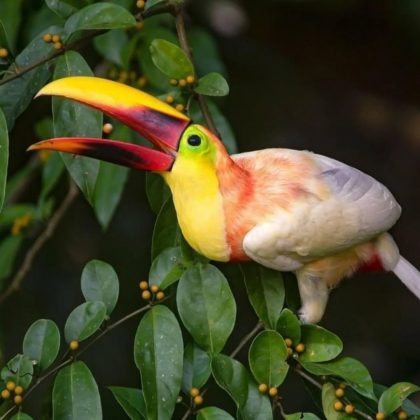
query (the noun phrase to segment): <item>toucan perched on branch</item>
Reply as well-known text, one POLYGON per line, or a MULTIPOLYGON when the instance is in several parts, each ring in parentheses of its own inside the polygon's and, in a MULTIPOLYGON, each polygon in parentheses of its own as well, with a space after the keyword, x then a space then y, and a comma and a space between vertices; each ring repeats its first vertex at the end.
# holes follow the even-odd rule
POLYGON ((66 97, 94 107, 121 121, 152 142, 157 149, 152 149, 119 141, 91 138, 59 138, 43 141, 31 146, 30 150, 47 149, 89 156, 126 166, 160 173, 170 187, 180 227, 185 238, 196 251, 210 259, 220 261, 240 261, 253 260, 267 267, 296 273, 302 304, 300 315, 302 322, 318 322, 324 313, 330 289, 338 284, 341 279, 361 269, 381 269, 394 272, 409 289, 420 299, 420 272, 400 255, 397 246, 387 232, 400 216, 400 207, 388 189, 376 180, 358 170, 330 158, 308 152, 285 149, 268 149, 229 156, 221 141, 206 128, 192 123, 188 117, 154 97, 128 86, 104 79, 89 77, 70 77, 57 80, 45 86, 37 95, 56 95, 66 97))

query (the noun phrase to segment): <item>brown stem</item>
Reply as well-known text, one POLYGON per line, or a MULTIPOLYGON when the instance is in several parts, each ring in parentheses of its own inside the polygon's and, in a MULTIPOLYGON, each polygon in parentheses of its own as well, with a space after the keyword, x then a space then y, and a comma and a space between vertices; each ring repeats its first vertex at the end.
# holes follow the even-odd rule
POLYGON ((45 229, 36 240, 26 254, 21 266, 4 292, 0 296, 0 304, 4 302, 8 297, 19 289, 24 279, 31 267, 36 256, 48 240, 53 234, 59 223, 70 206, 78 194, 78 190, 73 181, 70 181, 69 189, 67 194, 60 206, 50 219, 45 229))

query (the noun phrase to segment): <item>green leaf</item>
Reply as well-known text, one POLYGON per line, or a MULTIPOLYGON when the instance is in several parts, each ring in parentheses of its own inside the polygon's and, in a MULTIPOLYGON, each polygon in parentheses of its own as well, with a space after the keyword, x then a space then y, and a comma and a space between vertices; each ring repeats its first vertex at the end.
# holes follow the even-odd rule
POLYGON ((335 390, 334 386, 330 383, 325 383, 322 388, 322 405, 325 416, 327 420, 339 420, 351 418, 350 417, 334 409, 334 403, 336 402, 337 398, 335 394, 335 390))
POLYGON ((211 72, 200 78, 197 85, 193 90, 198 93, 209 96, 224 96, 228 95, 229 91, 229 86, 225 78, 219 73, 215 72, 211 72))
POLYGON ((102 410, 100 396, 97 384, 92 374, 86 365, 83 362, 79 361, 61 369, 58 373, 54 383, 52 398, 53 420, 71 419, 76 420, 102 420, 102 410))
POLYGON ((283 307, 285 296, 283 281, 281 272, 269 269, 255 263, 242 264, 241 267, 249 299, 257 315, 264 323, 268 328, 275 329, 283 307))
POLYGON ((16 43, 19 31, 21 20, 24 15, 22 11, 22 6, 23 0, 0 0, 0 14, 1 18, 8 41, 8 46, 13 50, 16 43))
POLYGON ((0 107, 0 213, 3 206, 5 196, 7 177, 7 173, 9 153, 9 143, 7 126, 5 117, 0 107))
POLYGON ((82 7, 87 5, 87 2, 84 0, 45 0, 46 5, 55 13, 62 18, 66 19, 70 16, 78 11, 82 7))
POLYGON ((33 418, 27 414, 22 411, 17 412, 15 415, 10 418, 10 420, 33 420, 33 418))
POLYGON ((217 353, 222 350, 234 327, 236 315, 236 303, 228 283, 224 275, 215 267, 211 265, 196 264, 198 265, 191 267, 184 272, 179 282, 177 290, 177 306, 179 314, 183 323, 198 345, 210 353, 217 353))
POLYGON ((289 414, 285 416, 285 420, 320 420, 319 417, 312 413, 302 412, 299 412, 295 413, 289 414))
POLYGON ((207 407, 198 411, 197 414, 196 420, 234 420, 234 419, 230 414, 223 410, 219 408, 215 407, 207 407))
POLYGON ((177 217, 173 202, 170 196, 163 206, 157 217, 154 228, 152 240, 152 261, 167 248, 173 247, 179 244, 181 236, 181 232, 177 222, 177 217))
POLYGON ((111 386, 113 387, 108 387, 117 401, 131 420, 139 420, 146 419, 146 405, 144 399, 143 392, 139 389, 123 387, 111 386))
MULTIPOLYGON (((102 131, 102 114, 94 109, 70 100, 57 97, 53 97, 52 101, 54 124, 54 133, 55 137, 72 137, 76 136, 87 137, 101 137, 102 131)), ((99 171, 99 161, 88 157, 78 156, 62 153, 61 155, 68 170, 76 183, 82 191, 89 203, 93 204, 94 200, 94 191, 99 171)), ((68 51, 57 60, 56 66, 54 74, 54 79, 59 79, 63 77, 84 75, 93 76, 93 73, 84 59, 79 53, 72 51, 68 51)))
POLYGON ((133 27, 136 22, 134 16, 123 7, 110 3, 96 3, 85 7, 69 17, 65 24, 65 30, 70 35, 78 31, 85 30, 118 29, 123 29, 133 27))
POLYGON ((385 391, 384 391, 379 400, 378 411, 384 413, 386 417, 389 415, 401 406, 408 396, 415 392, 420 391, 420 387, 411 383, 405 382, 401 382, 393 385, 385 391))
POLYGON ((145 314, 140 323, 136 333, 134 347, 134 356, 136 365, 140 371, 143 385, 143 391, 147 409, 147 418, 163 420, 171 418, 181 386, 183 358, 183 345, 181 329, 173 313, 166 307, 162 305, 156 305, 145 314))
POLYGON ((194 74, 194 69, 190 60, 186 54, 179 46, 164 39, 154 39, 150 46, 150 50, 153 62, 159 70, 165 74, 170 78, 181 79, 194 74))
POLYGON ((189 342, 184 350, 183 374, 182 385, 182 389, 185 394, 189 395, 190 390, 194 387, 199 389, 206 383, 211 373, 211 360, 209 355, 194 342, 189 342))
POLYGON ((58 327, 53 321, 46 319, 41 319, 36 321, 30 326, 23 339, 23 353, 30 359, 37 362, 36 367, 37 371, 41 372, 47 369, 55 360, 58 354, 60 346, 60 333, 58 327))
MULTIPOLYGON (((102 161, 99 166, 99 171, 96 182, 93 199, 95 214, 103 229, 107 228, 121 199, 124 187, 128 178, 129 170, 128 168, 102 161)), ((112 139, 124 140, 131 143, 132 137, 130 129, 123 125, 117 124, 110 137, 112 139)))
POLYGON ((14 262, 18 252, 23 240, 23 235, 19 235, 15 236, 9 236, 4 239, 0 244, 0 268, 1 266, 0 275, 0 290, 4 289, 3 288, 4 280, 8 278, 12 273, 14 262))
POLYGON ((109 61, 123 68, 123 63, 122 54, 124 47, 128 44, 129 40, 127 33, 121 29, 115 29, 117 30, 112 30, 102 35, 95 37, 94 44, 96 51, 109 61))
POLYGON ((260 420, 267 419, 272 419, 272 411, 270 401, 267 396, 260 393, 256 384, 252 379, 246 368, 239 362, 234 359, 218 353, 213 359, 212 364, 212 370, 214 378, 219 386, 227 392, 235 402, 238 408, 240 416, 244 420, 253 420, 257 418, 260 420))
POLYGON ((99 301, 97 302, 87 302, 80 305, 72 311, 67 319, 64 330, 65 339, 68 343, 73 340, 82 341, 94 334, 100 327, 106 316, 106 307, 104 303, 99 301))
POLYGON ((180 247, 172 247, 166 249, 154 259, 149 272, 149 285, 158 285, 163 290, 178 280, 186 269, 182 260, 182 255, 180 247))
POLYGON ((253 341, 249 350, 249 366, 254 377, 259 384, 265 384, 271 387, 277 387, 282 384, 286 377, 289 367, 285 360, 288 358, 287 347, 281 335, 274 331, 267 330, 260 333, 253 341))
POLYGON ((301 326, 299 321, 296 315, 289 309, 285 308, 281 313, 277 325, 276 330, 285 338, 290 338, 294 345, 299 344, 301 337, 301 326))
POLYGON ((331 332, 317 325, 308 324, 306 325, 302 325, 301 330, 301 340, 305 345, 305 351, 299 355, 299 360, 303 362, 320 362, 332 360, 340 354, 343 348, 342 342, 340 338, 331 332))
POLYGON ((83 295, 87 302, 92 301, 98 301, 103 302, 106 307, 107 316, 111 314, 117 302, 119 294, 119 282, 117 274, 112 266, 100 260, 92 260, 87 263, 83 270, 81 278, 81 287, 83 295))
POLYGON ((146 176, 146 194, 150 205, 154 213, 158 214, 165 202, 167 201, 171 194, 169 188, 161 175, 147 171, 146 176))
POLYGON ((58 153, 49 153, 47 162, 44 165, 42 171, 42 188, 39 199, 40 201, 45 199, 50 193, 56 185, 64 171, 64 165, 63 161, 61 157, 58 153))
POLYGON ((304 362, 300 361, 303 367, 309 372, 315 375, 322 376, 326 376, 330 375, 337 376, 343 379, 355 390, 365 397, 375 400, 377 400, 373 390, 373 382, 368 370, 362 363, 355 359, 349 357, 345 357, 338 360, 326 363, 318 363, 304 362))
POLYGON ((18 354, 10 360, 2 369, 0 375, 1 379, 5 382, 12 381, 18 385, 22 386, 24 390, 28 388, 33 378, 33 365, 30 359, 26 355, 18 354))

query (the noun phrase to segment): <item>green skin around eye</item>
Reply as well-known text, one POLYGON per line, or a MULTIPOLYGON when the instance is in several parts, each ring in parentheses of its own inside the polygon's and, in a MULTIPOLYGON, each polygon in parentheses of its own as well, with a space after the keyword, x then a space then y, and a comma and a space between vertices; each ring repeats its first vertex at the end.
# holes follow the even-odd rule
POLYGON ((213 162, 215 161, 216 154, 216 150, 213 144, 209 140, 206 134, 199 129, 197 125, 192 125, 186 129, 182 136, 178 152, 178 155, 182 155, 183 157, 187 157, 196 158, 198 154, 203 159, 207 159, 213 162), (201 144, 197 146, 193 146, 188 143, 188 138, 193 135, 198 135, 201 139, 201 144))

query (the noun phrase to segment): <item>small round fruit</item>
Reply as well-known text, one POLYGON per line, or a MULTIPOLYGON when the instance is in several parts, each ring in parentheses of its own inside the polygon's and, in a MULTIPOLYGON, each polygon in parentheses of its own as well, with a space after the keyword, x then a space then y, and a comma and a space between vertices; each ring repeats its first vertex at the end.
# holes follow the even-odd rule
POLYGON ((203 397, 200 395, 196 395, 198 396, 195 396, 193 400, 195 405, 199 405, 203 404, 203 397))
POLYGON ((136 27, 139 31, 140 30, 144 27, 144 21, 142 20, 138 21, 136 23, 136 27))
POLYGON ((146 77, 142 76, 138 79, 137 83, 139 87, 143 88, 145 85, 146 87, 147 81, 146 77))
POLYGON ((60 42, 55 42, 53 46, 54 46, 54 49, 59 50, 62 48, 62 43, 60 42))
POLYGON ((142 293, 142 299, 146 300, 150 300, 151 296, 151 292, 148 290, 144 290, 142 293))
POLYGON ((275 387, 271 387, 268 392, 271 397, 275 397, 278 393, 278 389, 275 387))
POLYGON ((136 2, 136 6, 140 9, 143 9, 145 5, 145 1, 143 0, 139 0, 136 2))
POLYGON ((287 351, 288 357, 292 356, 293 355, 293 351, 291 347, 287 347, 287 351))
POLYGON ((14 403, 17 405, 18 405, 22 404, 23 400, 23 397, 20 395, 15 395, 14 399, 14 403))
POLYGON ((183 104, 177 104, 175 107, 176 110, 180 112, 183 112, 185 108, 183 104))
POLYGON ((171 95, 167 95, 165 99, 165 100, 168 104, 172 104, 174 101, 174 97, 171 95))
POLYGON ((22 394, 24 390, 22 386, 16 386, 14 392, 16 395, 20 395, 22 394))
POLYGON ((159 291, 156 295, 156 299, 159 301, 164 299, 165 295, 165 294, 163 291, 159 291))
POLYGON ((57 34, 51 36, 53 37, 51 38, 52 42, 57 43, 55 42, 60 42, 61 40, 61 36, 57 34))
POLYGON ((293 345, 293 341, 289 338, 285 338, 285 340, 284 340, 287 347, 291 347, 293 345))
POLYGON ((353 405, 349 404, 345 406, 345 409, 344 409, 347 414, 352 414, 354 412, 355 408, 353 405))
POLYGON ((10 391, 6 389, 3 389, 1 393, 2 394, 0 394, 3 399, 8 399, 10 396, 10 391))
POLYGON ((184 79, 180 79, 178 82, 179 86, 181 87, 185 87, 187 85, 187 81, 184 79))
POLYGON ((79 348, 79 342, 76 340, 72 340, 69 344, 69 346, 70 350, 75 351, 79 348))
POLYGON ((44 42, 48 43, 52 41, 52 35, 51 33, 47 33, 43 35, 43 38, 44 42))
POLYGON ((140 281, 139 286, 141 290, 147 290, 149 287, 148 282, 143 280, 144 281, 140 281))
POLYGON ((258 388, 258 389, 260 393, 265 393, 267 392, 268 388, 267 384, 263 383, 261 383, 258 388))
POLYGON ((200 390, 197 388, 193 387, 190 391, 190 396, 194 398, 200 394, 200 390))
POLYGON ((398 415, 398 419, 401 420, 406 420, 408 418, 408 414, 403 410, 402 410, 400 411, 399 411, 398 415))
POLYGON ((339 386, 339 388, 344 389, 345 389, 347 385, 344 383, 340 383, 339 386))
POLYGON ((187 75, 186 82, 189 84, 191 84, 195 82, 195 77, 193 75, 189 75, 188 77, 187 75))
POLYGON ((4 58, 8 57, 9 52, 8 51, 6 48, 0 48, 0 58, 4 58))
POLYGON ((13 381, 8 381, 6 384, 6 386, 7 390, 12 391, 16 388, 16 383, 13 381))
POLYGON ((113 125, 110 123, 105 123, 102 128, 103 133, 108 134, 110 134, 113 130, 113 125))
POLYGON ((305 345, 302 343, 298 343, 295 348, 296 352, 299 353, 303 353, 305 350, 305 345))
POLYGON ((150 289, 153 293, 157 293, 159 290, 159 286, 154 284, 154 285, 151 286, 150 289))
POLYGON ((385 414, 382 412, 378 412, 376 415, 376 420, 384 420, 385 418, 385 414))
POLYGON ((335 390, 335 395, 340 398, 344 396, 344 390, 341 388, 339 388, 335 390))
POLYGON ((342 410, 344 406, 342 402, 340 401, 336 401, 334 404, 334 408, 336 411, 340 411, 342 410))
POLYGON ((169 82, 172 86, 174 86, 178 85, 178 80, 176 79, 170 79, 169 82))

